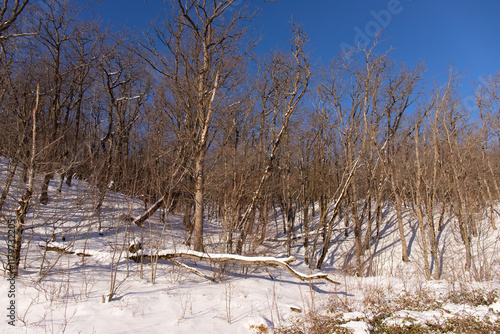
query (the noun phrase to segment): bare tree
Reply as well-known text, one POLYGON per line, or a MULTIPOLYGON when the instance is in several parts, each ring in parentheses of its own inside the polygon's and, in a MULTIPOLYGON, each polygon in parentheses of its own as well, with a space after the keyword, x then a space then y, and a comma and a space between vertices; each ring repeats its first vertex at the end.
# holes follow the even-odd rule
MULTIPOLYGON (((30 23, 32 28, 39 26, 41 32, 31 39, 31 47, 37 51, 33 61, 41 65, 37 69, 39 75, 44 78, 41 87, 41 113, 39 118, 40 122, 40 142, 45 149, 40 159, 38 168, 45 173, 39 200, 41 204, 47 204, 49 200, 48 192, 49 182, 53 179, 55 172, 64 173, 68 161, 69 149, 67 145, 69 141, 68 135, 72 126, 74 113, 81 100, 81 94, 77 94, 78 87, 81 87, 82 78, 78 76, 83 65, 78 59, 74 46, 77 39, 85 38, 82 27, 77 25, 78 16, 81 12, 79 8, 65 0, 57 0, 51 1, 46 0, 38 2, 30 11, 32 19, 30 23)), ((89 58, 83 61, 91 61, 89 58)))
POLYGON ((14 268, 11 268, 11 273, 13 277, 17 277, 21 258, 21 254, 23 239, 23 233, 25 229, 25 221, 34 189, 34 180, 36 157, 37 153, 36 148, 37 122, 37 116, 39 104, 39 87, 37 86, 36 94, 32 114, 32 145, 30 154, 29 171, 29 176, 28 183, 19 203, 20 204, 16 211, 16 222, 14 232, 14 245, 13 258, 14 268))
POLYGON ((190 168, 194 182, 193 192, 195 205, 193 226, 194 230, 193 246, 196 251, 203 251, 203 240, 205 180, 205 158, 213 137, 212 125, 215 114, 223 114, 232 106, 228 101, 228 93, 233 87, 233 79, 248 49, 243 46, 243 39, 246 31, 242 24, 248 16, 244 12, 236 13, 233 17, 225 18, 229 13, 228 9, 234 4, 234 0, 219 0, 208 3, 200 0, 172 1, 174 18, 155 29, 146 46, 147 53, 145 57, 150 63, 163 77, 168 97, 176 99, 180 104, 171 109, 172 105, 166 110, 167 114, 178 127, 178 141, 188 142, 190 145, 181 145, 190 151, 186 163, 190 168), (159 50, 159 44, 167 50, 165 55, 159 50))
POLYGON ((500 142, 500 119, 498 111, 500 104, 500 73, 496 73, 492 78, 485 79, 485 85, 478 85, 476 88, 476 99, 482 122, 481 132, 483 137, 483 142, 481 150, 484 168, 483 177, 483 183, 486 189, 489 202, 490 212, 490 219, 493 229, 497 229, 495 221, 494 200, 500 199, 500 189, 498 183, 498 171, 495 171, 492 161, 492 156, 494 156, 494 152, 493 148, 495 135, 498 142, 500 142))
POLYGON ((0 41, 10 37, 21 36, 24 34, 7 34, 9 29, 19 17, 29 2, 29 0, 13 0, 15 1, 4 0, 0 5, 0 41))
POLYGON ((425 198, 422 194, 422 184, 423 176, 420 148, 420 135, 421 137, 420 129, 422 122, 424 116, 419 116, 415 123, 414 132, 415 158, 416 171, 415 180, 414 198, 410 199, 414 201, 413 207, 419 224, 419 228, 422 240, 423 251, 424 271, 427 280, 431 280, 431 270, 428 258, 428 249, 426 227, 427 226, 424 221, 424 216, 423 198, 425 198))
POLYGON ((263 69, 262 85, 259 90, 261 99, 260 106, 265 117, 270 116, 274 124, 281 124, 276 126, 278 130, 272 139, 266 164, 254 194, 240 221, 241 231, 236 250, 238 254, 242 254, 245 241, 253 226, 251 218, 256 208, 264 187, 272 172, 282 142, 289 129, 290 120, 297 107, 307 90, 311 74, 310 65, 305 53, 306 35, 299 26, 294 25, 295 30, 291 45, 291 56, 286 56, 279 53, 273 55, 263 69))
POLYGON ((347 191, 347 198, 349 210, 346 221, 352 220, 353 224, 356 255, 356 273, 362 276, 365 251, 370 249, 373 221, 377 221, 377 231, 379 230, 382 199, 386 179, 388 180, 395 200, 399 234, 402 246, 402 257, 405 262, 409 261, 402 214, 404 184, 399 168, 401 162, 398 158, 398 151, 401 146, 397 141, 401 122, 406 111, 416 100, 420 93, 418 87, 423 72, 420 66, 411 70, 402 65, 399 70, 388 56, 389 50, 380 54, 376 52, 380 42, 376 39, 372 45, 361 49, 360 56, 354 59, 343 56, 332 63, 331 71, 321 84, 321 94, 329 104, 331 111, 330 119, 335 119, 335 129, 339 134, 339 140, 342 144, 342 151, 343 170, 350 170, 359 157, 361 166, 356 173, 356 177, 347 191), (374 214, 372 207, 374 197, 376 201, 374 214))
MULTIPOLYGON (((16 172, 20 165, 27 166, 29 158, 29 144, 32 115, 32 97, 33 82, 28 78, 35 73, 33 66, 19 66, 17 60, 24 57, 29 60, 29 52, 23 52, 25 45, 17 39, 2 42, 3 46, 8 43, 8 47, 2 47, 0 56, 1 72, 0 78, 1 82, 0 102, 4 107, 0 112, 1 119, 0 124, 3 143, 0 154, 5 157, 10 159, 10 169, 0 199, 0 212, 2 211, 10 190, 16 172)), ((37 78, 32 78, 34 82, 37 78)))
POLYGON ((467 152, 461 144, 463 137, 468 126, 465 110, 461 109, 459 102, 460 100, 457 91, 457 87, 460 77, 453 69, 450 70, 448 81, 442 91, 442 98, 439 107, 439 120, 442 127, 442 134, 447 152, 445 163, 447 177, 450 184, 450 196, 453 213, 455 214, 462 241, 465 247, 465 271, 470 270, 472 265, 472 238, 475 230, 472 217, 469 194, 470 189, 467 186, 467 181, 471 179, 467 164, 465 163, 464 158, 467 152))
MULTIPOLYGON (((98 193, 98 198, 94 210, 97 216, 100 217, 100 211, 108 188, 113 184, 114 189, 120 189, 125 192, 130 191, 127 187, 130 182, 126 180, 131 177, 126 169, 129 164, 130 142, 134 126, 138 125, 138 120, 145 111, 145 102, 149 96, 150 84, 148 77, 139 59, 121 39, 110 42, 99 62, 102 89, 106 97, 102 99, 107 102, 105 119, 102 123, 106 125, 106 130, 103 136, 100 136, 100 147, 104 158, 96 173, 98 193)), ((99 217, 99 231, 101 226, 99 217)))

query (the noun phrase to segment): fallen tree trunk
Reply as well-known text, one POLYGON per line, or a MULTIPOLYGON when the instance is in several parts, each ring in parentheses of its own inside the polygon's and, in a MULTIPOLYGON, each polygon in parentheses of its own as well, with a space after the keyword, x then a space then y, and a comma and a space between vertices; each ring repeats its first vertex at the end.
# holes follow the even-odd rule
POLYGON ((52 251, 56 252, 60 254, 65 254, 72 255, 72 254, 76 255, 80 257, 88 257, 92 256, 92 254, 88 254, 83 252, 84 251, 74 251, 68 250, 72 247, 70 246, 66 246, 62 245, 62 246, 58 243, 51 243, 53 242, 46 244, 39 244, 39 248, 43 248, 47 251, 52 251))
POLYGON ((141 215, 138 217, 133 219, 133 223, 142 228, 144 228, 144 227, 143 223, 149 218, 158 210, 165 200, 167 196, 165 195, 162 197, 141 215))
MULTIPOLYGON (((340 283, 333 280, 325 273, 319 273, 308 275, 295 270, 288 264, 295 261, 294 257, 283 258, 283 259, 271 257, 252 257, 229 254, 213 254, 187 250, 178 252, 165 250, 151 253, 142 252, 140 251, 134 254, 129 254, 128 259, 138 262, 142 260, 163 259, 194 272, 191 267, 187 268, 188 267, 172 259, 177 258, 188 258, 215 263, 232 262, 244 265, 278 266, 283 268, 294 276, 302 281, 311 281, 317 279, 323 279, 329 282, 339 285, 340 283)), ((66 254, 76 254, 80 256, 92 256, 82 252, 70 251, 66 248, 62 248, 57 245, 51 243, 46 246, 46 251, 51 251, 62 252, 66 254)), ((204 277, 199 271, 195 270, 197 275, 204 277)))
POLYGON ((316 279, 323 279, 336 284, 341 284, 330 279, 326 273, 318 273, 310 275, 304 274, 297 271, 290 267, 289 263, 295 261, 295 257, 289 257, 284 259, 280 259, 272 257, 251 257, 229 254, 212 254, 188 250, 180 252, 161 251, 156 254, 135 254, 128 258, 139 262, 141 258, 144 259, 149 260, 153 257, 166 260, 170 260, 174 258, 188 258, 205 261, 213 263, 232 262, 247 265, 279 266, 285 269, 295 277, 303 281, 310 281, 316 279))
MULTIPOLYGON (((133 223, 142 228, 144 228, 144 222, 152 216, 163 204, 167 205, 170 201, 171 194, 175 188, 180 182, 183 178, 186 173, 186 168, 184 170, 178 179, 158 201, 153 204, 153 206, 148 209, 142 214, 138 217, 133 219, 133 223)), ((179 165, 173 174, 173 179, 176 178, 181 169, 181 165, 179 165)), ((166 211, 170 210, 170 207, 166 209, 166 211)), ((172 203, 170 203, 171 207, 172 203)))

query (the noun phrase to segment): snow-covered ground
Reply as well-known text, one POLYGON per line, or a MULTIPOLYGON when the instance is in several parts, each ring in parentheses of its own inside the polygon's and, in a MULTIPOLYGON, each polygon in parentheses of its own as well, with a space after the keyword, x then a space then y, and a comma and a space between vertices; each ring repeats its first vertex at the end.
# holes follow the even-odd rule
MULTIPOLYGON (((132 240, 140 240, 146 253, 161 249, 177 252, 186 251, 181 215, 169 214, 164 225, 158 212, 141 229, 127 221, 126 217, 141 215, 143 202, 109 191, 102 212, 103 233, 97 232, 97 218, 92 215, 94 191, 86 182, 75 180, 70 188, 65 183, 60 194, 56 191, 58 179, 57 175, 49 187, 50 203, 44 207, 35 203, 29 214, 28 224, 34 229, 26 231, 21 273, 16 280, 15 301, 17 316, 14 328, 8 324, 8 308, 12 300, 8 294, 10 284, 6 277, 0 280, 0 307, 3 311, 0 332, 7 333, 254 333, 260 328, 276 328, 296 323, 299 327, 311 311, 317 314, 334 314, 343 316, 343 327, 350 328, 356 333, 370 333, 369 319, 374 316, 374 309, 404 296, 432 295, 437 304, 431 309, 401 309, 385 319, 388 324, 402 325, 409 322, 439 323, 455 315, 467 315, 499 322, 500 305, 498 301, 479 306, 469 305, 466 300, 451 302, 444 297, 456 291, 500 291, 500 233, 491 229, 487 220, 480 224, 479 236, 473 239, 474 265, 470 272, 464 271, 465 255, 458 231, 450 217, 445 223, 445 227, 439 238, 439 250, 442 260, 442 281, 426 281, 423 274, 422 249, 417 223, 406 212, 406 230, 411 262, 403 263, 395 215, 389 204, 385 208, 381 236, 368 253, 366 267, 372 276, 361 278, 353 276, 355 261, 354 245, 351 232, 346 239, 342 230, 335 234, 322 270, 341 285, 319 279, 311 282, 303 282, 281 267, 245 266, 235 263, 214 263, 193 259, 175 258, 180 262, 202 273, 204 277, 165 260, 158 260, 154 285, 152 280, 153 266, 147 261, 137 263, 126 259, 128 246, 132 240), (106 301, 114 268, 117 272, 115 294, 111 302, 106 301), (90 255, 62 254, 52 251, 45 252, 45 245, 62 247, 72 252, 90 255), (478 282, 477 277, 488 277, 487 281, 478 282)), ((7 226, 5 220, 14 217, 15 200, 20 198, 22 191, 17 177, 1 217, 0 257, 5 267, 7 226)), ((265 241, 256 251, 258 256, 286 258, 286 246, 278 239, 265 241)), ((206 252, 221 253, 218 222, 211 220, 206 227, 206 252)), ((294 270, 308 275, 317 273, 304 264, 302 240, 298 238, 291 252, 297 260, 289 264, 294 270)), ((0 162, 0 190, 4 187, 9 165, 3 158, 0 162)))

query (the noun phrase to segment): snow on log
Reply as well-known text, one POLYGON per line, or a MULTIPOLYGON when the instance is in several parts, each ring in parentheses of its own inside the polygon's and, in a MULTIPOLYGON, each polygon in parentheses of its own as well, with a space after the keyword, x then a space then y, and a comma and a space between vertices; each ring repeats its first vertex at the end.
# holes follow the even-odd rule
POLYGON ((293 269, 289 264, 295 260, 294 256, 282 259, 271 257, 251 257, 229 254, 220 254, 206 253, 189 250, 179 252, 171 251, 163 251, 155 252, 152 254, 144 253, 130 256, 129 259, 136 261, 140 261, 141 258, 150 260, 153 258, 168 260, 175 258, 190 258, 214 263, 215 262, 233 262, 245 265, 279 266, 285 269, 295 277, 303 281, 310 281, 316 279, 323 279, 335 284, 339 284, 341 283, 331 280, 326 273, 318 273, 309 275, 301 273, 293 269))
POLYGON ((136 218, 135 218, 133 222, 138 226, 142 228, 144 228, 143 223, 154 214, 163 203, 166 198, 166 196, 164 195, 147 210, 140 216, 136 218))
POLYGON ((86 253, 82 250, 83 251, 74 251, 69 249, 73 247, 70 245, 67 246, 62 243, 56 242, 50 242, 46 244, 44 243, 39 243, 39 247, 44 248, 48 251, 52 251, 56 252, 60 254, 70 254, 68 255, 74 254, 81 257, 89 257, 93 255, 91 254, 86 253))
POLYGON ((39 247, 44 248, 48 251, 54 251, 60 254, 75 254, 75 252, 70 250, 71 246, 72 245, 67 246, 62 243, 51 241, 53 242, 45 243, 41 243, 40 242, 39 247))
MULTIPOLYGON (((164 250, 162 251, 144 252, 143 250, 139 250, 135 253, 126 252, 129 254, 128 258, 136 262, 143 260, 161 259, 169 261, 176 265, 191 271, 202 277, 207 278, 207 276, 195 269, 172 259, 177 258, 188 258, 210 262, 214 263, 231 262, 247 265, 280 266, 296 277, 302 281, 311 281, 317 279, 323 279, 329 282, 339 285, 340 283, 333 280, 325 273, 319 273, 308 275, 295 270, 288 264, 297 260, 293 257, 284 258, 266 257, 253 257, 229 254, 222 254, 206 253, 190 250, 178 251, 180 252, 164 250)), ((70 247, 57 243, 52 242, 45 245, 38 245, 44 247, 48 251, 53 251, 65 254, 75 254, 79 256, 92 256, 92 254, 76 251, 69 250, 70 247)))

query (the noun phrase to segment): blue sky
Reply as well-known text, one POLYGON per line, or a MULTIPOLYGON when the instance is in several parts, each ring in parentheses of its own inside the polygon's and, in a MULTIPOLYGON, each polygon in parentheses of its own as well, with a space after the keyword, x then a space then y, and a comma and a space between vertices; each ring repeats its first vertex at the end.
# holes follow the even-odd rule
MULTIPOLYGON (((247 1, 261 9, 253 22, 254 32, 263 36, 257 52, 265 52, 275 47, 286 47, 289 39, 290 23, 291 18, 303 26, 310 39, 310 48, 316 61, 327 63, 340 52, 342 46, 353 45, 359 41, 371 40, 371 36, 376 29, 384 27, 384 48, 395 47, 391 54, 394 59, 403 61, 412 66, 423 60, 427 68, 426 79, 437 79, 440 83, 444 83, 450 64, 458 70, 465 72, 463 95, 472 95, 471 82, 484 75, 488 76, 500 70, 500 0, 308 0, 280 0, 276 3, 266 3, 262 0, 236 0, 236 7, 243 6, 247 1)), ((96 4, 95 8, 103 20, 114 25, 126 25, 136 29, 144 29, 147 23, 160 14, 165 6, 164 0, 102 0, 102 4, 96 4)))

